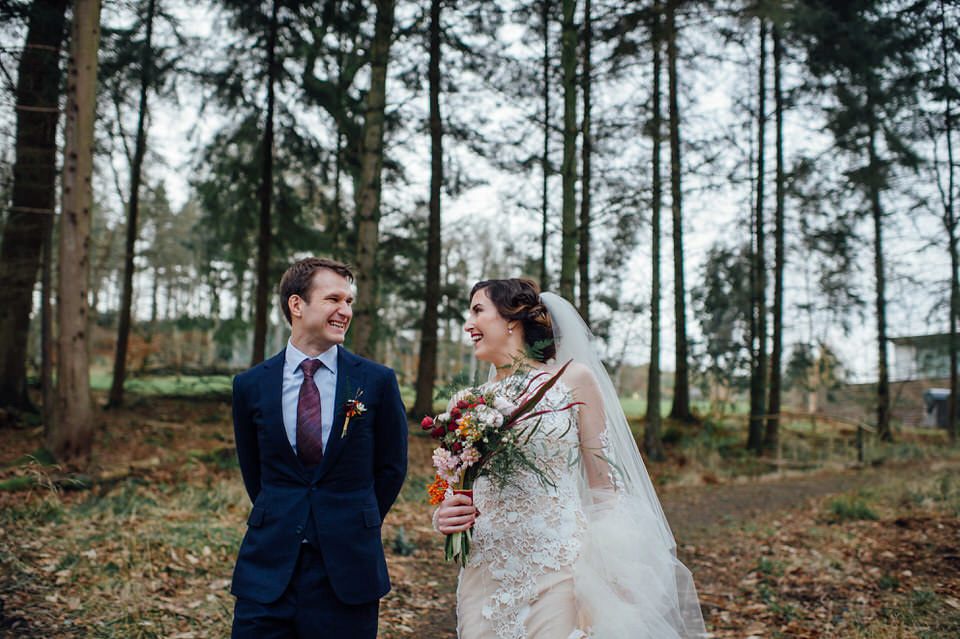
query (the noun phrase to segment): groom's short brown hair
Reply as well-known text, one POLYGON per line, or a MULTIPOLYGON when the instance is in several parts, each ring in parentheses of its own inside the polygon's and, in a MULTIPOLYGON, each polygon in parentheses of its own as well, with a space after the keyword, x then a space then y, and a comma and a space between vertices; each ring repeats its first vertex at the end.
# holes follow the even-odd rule
POLYGON ((309 303, 309 290, 315 273, 320 269, 328 269, 343 277, 353 284, 355 278, 349 266, 338 261, 326 258, 310 257, 296 262, 289 267, 282 277, 279 288, 281 310, 291 326, 292 322, 289 306, 289 298, 295 294, 309 303))

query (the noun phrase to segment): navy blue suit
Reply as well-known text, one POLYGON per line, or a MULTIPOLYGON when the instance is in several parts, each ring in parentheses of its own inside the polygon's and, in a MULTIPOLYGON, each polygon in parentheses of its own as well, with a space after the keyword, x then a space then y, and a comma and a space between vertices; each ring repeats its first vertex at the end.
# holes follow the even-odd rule
POLYGON ((309 471, 302 465, 289 442, 283 424, 281 397, 284 351, 234 378, 233 416, 238 457, 245 487, 253 503, 234 573, 231 592, 238 598, 267 605, 281 598, 294 578, 304 538, 323 559, 317 562, 338 601, 348 605, 375 602, 391 589, 381 539, 381 523, 400 490, 406 470, 407 421, 393 370, 355 355, 338 346, 336 405, 333 426, 320 463, 309 471), (350 419, 346 435, 342 436, 347 401, 358 396, 367 411, 350 419))

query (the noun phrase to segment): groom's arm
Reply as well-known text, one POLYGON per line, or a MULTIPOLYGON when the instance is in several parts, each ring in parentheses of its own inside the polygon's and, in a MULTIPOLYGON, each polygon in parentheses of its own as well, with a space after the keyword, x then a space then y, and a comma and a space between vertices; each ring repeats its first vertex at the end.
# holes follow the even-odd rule
POLYGON ((251 502, 255 502, 260 489, 260 471, 258 441, 256 428, 250 416, 250 412, 246 400, 246 394, 242 388, 241 375, 236 375, 233 382, 232 414, 234 425, 235 440, 239 464, 243 481, 251 502))
POLYGON ((400 491, 404 480, 407 464, 407 440, 408 432, 405 409, 401 399, 396 377, 394 371, 390 371, 384 381, 383 392, 380 408, 377 412, 375 425, 374 474, 375 491, 382 520, 386 515, 400 491))

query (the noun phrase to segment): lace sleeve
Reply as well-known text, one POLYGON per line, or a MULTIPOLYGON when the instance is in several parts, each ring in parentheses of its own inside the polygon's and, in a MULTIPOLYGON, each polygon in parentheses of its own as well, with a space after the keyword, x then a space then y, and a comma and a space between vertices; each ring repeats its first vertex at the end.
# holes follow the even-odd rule
POLYGON ((592 490, 617 490, 621 487, 614 468, 611 463, 610 444, 607 434, 606 419, 601 394, 595 380, 589 370, 579 367, 571 370, 573 400, 581 403, 578 407, 578 432, 580 448, 587 482, 592 490))
POLYGON ((432 526, 435 532, 439 533, 441 532, 438 527, 439 506, 433 511, 432 520, 432 526))

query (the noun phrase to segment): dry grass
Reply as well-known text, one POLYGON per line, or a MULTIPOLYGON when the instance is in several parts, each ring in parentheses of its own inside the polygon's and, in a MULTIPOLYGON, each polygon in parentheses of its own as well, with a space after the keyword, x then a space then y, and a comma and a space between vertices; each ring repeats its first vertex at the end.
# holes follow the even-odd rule
MULTIPOLYGON (((221 637, 229 626, 233 601, 228 592, 230 569, 239 542, 246 498, 238 484, 211 472, 201 463, 186 463, 181 476, 164 480, 148 476, 127 478, 104 490, 79 494, 63 494, 48 490, 6 497, 0 517, 0 564, 17 576, 15 587, 3 594, 7 613, 39 627, 34 636, 151 638, 221 637)), ((26 628, 15 636, 33 636, 26 628)), ((17 619, 6 623, 16 630, 17 619)))

